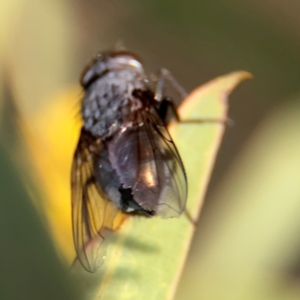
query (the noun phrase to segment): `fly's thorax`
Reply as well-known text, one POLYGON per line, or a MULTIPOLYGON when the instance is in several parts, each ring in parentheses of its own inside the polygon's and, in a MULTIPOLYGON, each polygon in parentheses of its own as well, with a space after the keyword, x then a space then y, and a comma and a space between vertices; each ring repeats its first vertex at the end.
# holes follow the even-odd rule
POLYGON ((82 116, 85 129, 94 135, 104 139, 111 136, 121 128, 123 124, 130 120, 133 111, 139 109, 142 105, 137 98, 133 97, 133 90, 145 90, 147 89, 145 76, 139 72, 135 72, 126 69, 124 70, 111 71, 106 74, 94 82, 86 91, 82 105, 82 116))

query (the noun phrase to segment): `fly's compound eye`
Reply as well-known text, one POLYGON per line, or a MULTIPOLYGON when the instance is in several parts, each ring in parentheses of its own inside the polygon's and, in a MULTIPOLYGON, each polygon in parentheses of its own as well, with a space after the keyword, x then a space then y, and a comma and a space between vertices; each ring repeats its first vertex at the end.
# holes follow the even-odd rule
POLYGON ((131 69, 141 73, 143 73, 143 69, 142 64, 139 58, 134 54, 130 52, 124 51, 120 51, 114 52, 106 51, 99 54, 91 61, 83 71, 81 77, 80 81, 82 86, 85 90, 94 82, 110 71, 116 70, 131 69))
POLYGON ((95 81, 102 76, 107 73, 107 63, 104 56, 102 54, 98 54, 84 69, 82 73, 80 81, 81 85, 84 89, 86 89, 95 81))
POLYGON ((141 66, 142 62, 139 56, 134 53, 133 53, 129 51, 115 51, 117 52, 112 52, 109 54, 112 59, 117 59, 123 60, 128 62, 130 61, 134 61, 139 64, 140 64, 141 66))

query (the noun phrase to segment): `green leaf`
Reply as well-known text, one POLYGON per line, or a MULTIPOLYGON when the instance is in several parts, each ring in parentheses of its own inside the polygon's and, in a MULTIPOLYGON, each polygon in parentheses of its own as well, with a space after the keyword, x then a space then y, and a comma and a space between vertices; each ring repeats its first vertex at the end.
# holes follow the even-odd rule
MULTIPOLYGON (((178 219, 162 219, 157 217, 148 219, 137 217, 128 219, 114 236, 108 249, 105 263, 96 274, 90 274, 84 271, 79 264, 75 265, 75 273, 86 292, 87 299, 140 299, 172 299, 184 264, 195 228, 184 214, 178 219)), ((200 124, 170 124, 170 130, 184 162, 188 176, 189 192, 187 208, 192 218, 196 220, 203 201, 205 192, 225 126, 222 122, 207 122, 200 124)), ((232 90, 241 80, 251 77, 250 73, 242 72, 236 72, 218 78, 192 92, 180 107, 179 113, 182 119, 210 119, 225 120, 227 115, 227 97, 232 90)))
POLYGON ((195 255, 187 266, 178 295, 178 299, 195 299, 194 294, 199 299, 212 299, 233 300, 237 299, 274 300, 292 300, 300 298, 299 274, 299 246, 300 176, 300 108, 299 96, 294 103, 288 101, 270 113, 258 127, 239 155, 211 200, 217 204, 212 212, 208 211, 208 217, 207 228, 200 237, 201 245, 195 245, 195 252, 201 251, 201 255, 195 255))

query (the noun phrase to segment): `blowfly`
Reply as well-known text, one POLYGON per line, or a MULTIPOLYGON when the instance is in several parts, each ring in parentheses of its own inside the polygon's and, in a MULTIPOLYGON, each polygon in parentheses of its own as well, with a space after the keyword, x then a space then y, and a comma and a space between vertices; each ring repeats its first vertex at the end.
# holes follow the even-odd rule
POLYGON ((81 82, 84 91, 84 95, 81 103, 81 113, 83 124, 77 147, 74 155, 71 175, 73 236, 78 259, 87 271, 92 272, 96 271, 99 253, 104 253, 105 232, 115 229, 115 221, 119 213, 152 217, 157 215, 164 218, 177 217, 185 210, 187 195, 187 180, 185 170, 177 149, 167 129, 170 111, 178 119, 174 102, 169 98, 162 95, 166 79, 184 97, 184 91, 168 71, 163 69, 154 89, 150 87, 149 82, 139 58, 134 53, 123 51, 101 53, 95 57, 82 73, 81 82))

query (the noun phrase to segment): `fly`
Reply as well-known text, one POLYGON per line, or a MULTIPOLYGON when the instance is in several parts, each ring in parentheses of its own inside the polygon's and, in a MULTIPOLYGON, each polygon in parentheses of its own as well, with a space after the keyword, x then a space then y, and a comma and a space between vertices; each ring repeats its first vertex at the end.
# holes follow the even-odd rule
POLYGON ((177 149, 167 129, 169 110, 178 118, 174 103, 168 98, 161 96, 166 78, 184 97, 184 92, 167 70, 163 70, 154 92, 150 87, 140 59, 132 52, 118 51, 116 52, 104 52, 94 58, 82 73, 81 84, 84 90, 84 94, 81 105, 81 113, 83 124, 77 147, 74 155, 71 175, 72 197, 72 217, 74 242, 78 258, 82 265, 87 271, 92 272, 96 270, 99 253, 104 249, 103 244, 107 230, 114 230, 115 220, 120 212, 126 214, 141 215, 147 217, 160 216, 164 218, 179 217, 185 209, 187 197, 187 180, 185 170, 177 149), (96 236, 100 237, 96 246, 93 242, 96 236))

